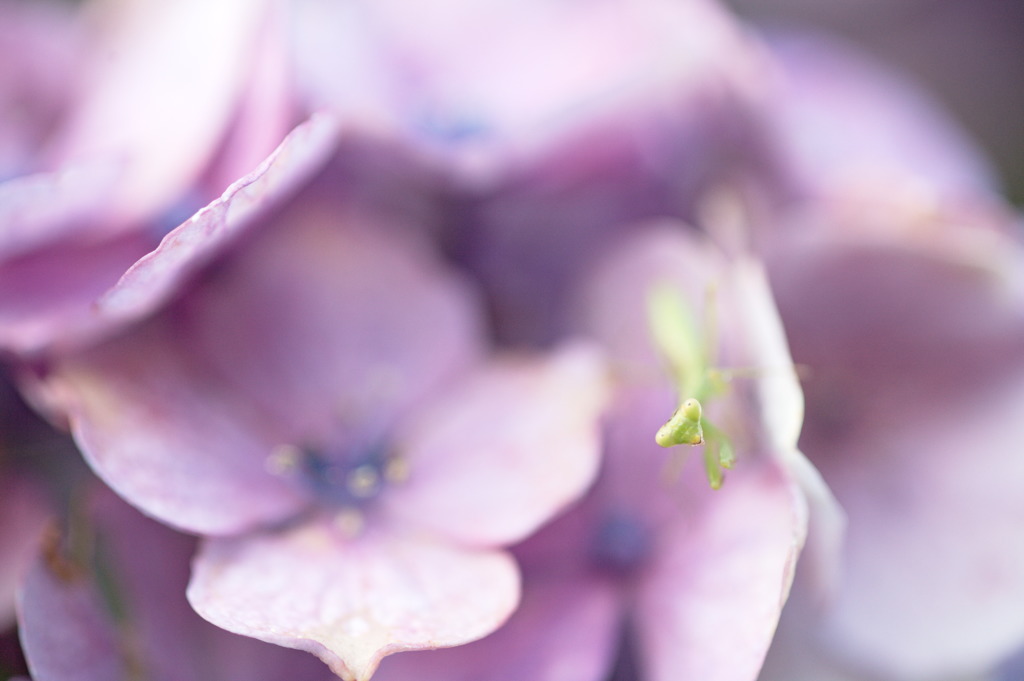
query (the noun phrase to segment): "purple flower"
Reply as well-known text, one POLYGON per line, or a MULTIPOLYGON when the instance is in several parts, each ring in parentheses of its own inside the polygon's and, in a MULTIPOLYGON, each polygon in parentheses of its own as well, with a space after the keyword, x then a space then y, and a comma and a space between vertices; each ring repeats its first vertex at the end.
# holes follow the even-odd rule
MULTIPOLYGON (((567 345, 549 356, 488 358, 475 294, 466 281, 439 264, 422 232, 395 222, 358 192, 339 198, 327 157, 336 147, 333 123, 321 116, 297 130, 263 166, 166 238, 159 249, 136 265, 101 302, 96 313, 140 320, 130 331, 88 350, 58 358, 46 372, 44 393, 68 412, 72 429, 89 463, 112 487, 140 509, 176 527, 208 536, 195 560, 188 598, 204 617, 232 631, 315 653, 347 679, 367 679, 383 656, 401 650, 454 645, 481 637, 504 621, 518 601, 518 574, 513 559, 499 547, 522 539, 584 491, 594 477, 598 458, 598 417, 605 401, 605 374, 598 353, 583 344, 567 345)), ((336 160, 344 166, 347 146, 343 143, 336 160)))

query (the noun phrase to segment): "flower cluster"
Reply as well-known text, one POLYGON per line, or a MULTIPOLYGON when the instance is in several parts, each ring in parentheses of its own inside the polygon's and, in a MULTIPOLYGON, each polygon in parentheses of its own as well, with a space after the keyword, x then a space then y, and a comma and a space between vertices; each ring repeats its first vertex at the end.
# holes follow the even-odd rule
POLYGON ((218 679, 388 681, 927 681, 1013 679, 1024 644, 1024 423, 1017 414, 1024 403, 1024 248, 989 165, 961 131, 914 86, 832 39, 804 34, 759 34, 713 0, 178 0, 91 0, 76 6, 14 0, 0 3, 0 550, 0 631, 0 675, 51 681, 218 679))

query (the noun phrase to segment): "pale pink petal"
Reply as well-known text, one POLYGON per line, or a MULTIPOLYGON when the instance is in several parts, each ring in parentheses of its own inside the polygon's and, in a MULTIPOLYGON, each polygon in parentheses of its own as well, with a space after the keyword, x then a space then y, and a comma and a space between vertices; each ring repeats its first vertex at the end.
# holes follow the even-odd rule
POLYGON ((453 646, 473 641, 495 630, 513 612, 519 597, 518 573, 510 556, 500 552, 462 549, 443 544, 427 536, 399 532, 377 524, 353 540, 328 520, 317 519, 281 532, 205 541, 195 561, 187 598, 204 618, 230 631, 314 653, 347 681, 367 681, 385 655, 400 651, 453 646))
POLYGON ((756 678, 772 638, 793 577, 796 559, 805 539, 807 512, 801 494, 774 462, 765 461, 759 466, 750 461, 731 472, 722 490, 703 492, 710 497, 697 515, 681 517, 661 531, 657 559, 640 585, 636 607, 636 620, 647 679, 658 681, 698 679, 705 681, 752 681, 756 678))
POLYGON ((92 323, 92 304, 104 293, 141 257, 151 250, 155 241, 144 234, 129 233, 104 241, 83 241, 71 238, 0 263, 0 345, 26 355, 45 350, 65 350, 78 344, 82 339, 78 331, 92 323))
POLYGON ((287 30, 289 4, 272 0, 264 3, 266 8, 254 43, 259 47, 251 51, 246 68, 245 90, 239 94, 237 110, 229 126, 211 167, 204 173, 204 184, 218 188, 225 187, 257 166, 279 143, 295 123, 295 106, 290 59, 288 55, 287 30))
POLYGON ((792 249, 793 257, 806 258, 802 267, 782 255, 772 263, 775 287, 797 359, 809 365, 807 421, 801 445, 823 473, 848 514, 848 536, 838 597, 829 627, 818 627, 811 635, 827 632, 831 649, 850 663, 895 676, 913 677, 974 672, 1008 656, 1024 635, 1019 606, 1022 598, 1019 489, 1023 483, 1019 410, 1024 364, 1020 289, 1015 286, 1019 255, 1011 243, 995 241, 972 229, 958 230, 942 223, 924 225, 917 239, 890 243, 848 238, 839 247, 824 242, 812 250, 792 249))
POLYGON ((786 339, 785 332, 771 293, 764 268, 752 259, 742 258, 733 266, 731 280, 740 328, 748 339, 749 366, 757 367, 760 374, 755 380, 764 442, 799 485, 806 497, 810 508, 808 545, 802 556, 808 574, 812 574, 821 598, 828 598, 837 587, 846 515, 816 467, 796 448, 804 417, 804 397, 786 339))
POLYGON ((85 40, 83 25, 73 7, 59 1, 25 2, 20 0, 2 0, 0 4, 0 180, 18 176, 35 168, 39 149, 58 123, 77 91, 79 71, 85 40))
POLYGON ((622 623, 619 614, 620 599, 608 581, 579 574, 564 578, 551 579, 539 574, 535 579, 527 578, 524 585, 523 600, 516 612, 501 629, 481 640, 451 649, 409 653, 386 658, 374 678, 378 681, 568 681, 599 681, 606 677, 612 663, 622 623))
POLYGON ((42 533, 50 513, 39 491, 30 483, 7 471, 0 475, 0 556, 4 556, 0 564, 0 631, 7 628, 14 620, 14 596, 22 577, 32 563, 40 544, 42 533))
MULTIPOLYGON (((377 222, 355 225, 355 218, 317 200, 300 201, 261 227, 208 278, 196 283, 159 315, 132 333, 57 363, 46 379, 52 402, 70 413, 72 425, 91 464, 108 483, 137 506, 177 527, 210 534, 233 533, 263 521, 280 519, 298 508, 302 489, 296 480, 270 473, 266 465, 277 445, 340 447, 385 445, 394 420, 478 357, 480 335, 473 294, 463 282, 425 255, 424 243, 411 232, 389 231, 377 222)), ((175 282, 226 245, 242 223, 230 220, 231 202, 219 207, 230 213, 224 223, 189 223, 131 271, 110 296, 128 295, 126 316, 162 302, 147 283, 171 296, 175 282)))
MULTIPOLYGON (((728 274, 724 255, 707 240, 679 220, 663 220, 635 226, 635 232, 609 252, 603 260, 597 262, 580 288, 578 305, 574 306, 578 326, 597 338, 607 347, 615 362, 615 368, 630 377, 649 384, 655 381, 667 380, 667 373, 663 373, 664 361, 651 337, 648 308, 649 295, 659 287, 668 287, 679 292, 682 302, 689 307, 698 329, 702 328, 702 316, 709 288, 714 287, 717 295, 728 274)), ((730 341, 728 331, 734 315, 719 313, 718 345, 723 346, 730 341)), ((729 302, 716 295, 716 305, 728 309, 729 302)))
POLYGON ((487 171, 510 168, 491 156, 497 150, 500 161, 534 155, 582 127, 599 125, 643 111, 676 116, 706 89, 720 92, 746 89, 755 61, 741 31, 715 4, 701 0, 681 2, 649 0, 623 5, 616 3, 553 3, 533 0, 473 2, 446 0, 427 7, 403 0, 346 5, 313 0, 305 3, 297 25, 300 72, 313 100, 349 114, 404 128, 426 145, 446 151, 457 150, 477 181, 487 171))
POLYGON ((864 431, 853 441, 833 442, 833 449, 820 465, 850 518, 842 585, 826 631, 830 646, 855 664, 869 660, 873 670, 909 679, 982 670, 1012 653, 1024 638, 1024 544, 1019 540, 1024 519, 1024 460, 1020 446, 1024 433, 1020 412, 1024 376, 1018 367, 1006 375, 1007 385, 963 392, 961 400, 931 402, 931 419, 889 424, 864 431))
POLYGON ((387 510, 405 521, 471 544, 498 545, 521 539, 582 494, 596 476, 600 451, 600 417, 607 400, 608 380, 602 356, 589 345, 569 345, 545 359, 509 358, 492 363, 415 416, 416 422, 397 436, 398 451, 407 458, 410 471, 409 481, 386 493, 387 510))
POLYGON ((111 486, 135 506, 173 526, 200 533, 234 532, 294 512, 305 500, 288 482, 267 470, 266 462, 277 442, 270 423, 223 391, 186 348, 168 341, 179 331, 172 319, 156 318, 136 331, 59 365, 49 378, 46 390, 68 415, 76 440, 90 466, 111 486))
POLYGON ((412 231, 398 228, 380 220, 351 214, 345 207, 305 195, 222 267, 218 277, 188 301, 195 351, 209 357, 213 369, 236 394, 259 405, 287 427, 288 445, 337 447, 375 445, 391 439, 390 430, 398 417, 435 393, 437 388, 476 362, 483 348, 479 309, 473 290, 430 255, 432 246, 412 231), (345 442, 333 442, 334 437, 351 438, 345 442))
POLYGON ((80 160, 113 160, 124 164, 117 197, 110 205, 109 223, 123 224, 169 207, 194 181, 216 149, 238 101, 268 3, 262 1, 230 0, 213 3, 191 0, 169 4, 151 0, 109 2, 100 16, 105 34, 99 39, 82 92, 83 96, 65 130, 50 155, 55 166, 80 160))
POLYGON ((7 260, 63 239, 75 241, 96 240, 95 233, 102 232, 104 211, 109 202, 117 179, 115 170, 107 164, 80 164, 67 166, 56 172, 33 174, 15 178, 0 184, 0 259, 7 260))
POLYGON ((780 317, 775 305, 764 268, 760 263, 749 257, 739 257, 730 269, 730 282, 736 305, 735 315, 739 318, 739 328, 747 340, 747 360, 750 367, 756 367, 760 374, 755 380, 762 428, 768 448, 784 457, 795 451, 802 426, 804 413, 804 398, 780 317))
POLYGON ((95 313, 101 318, 120 321, 139 318, 152 311, 175 293, 180 282, 212 259, 263 216, 288 197, 322 165, 333 151, 337 132, 336 122, 328 116, 317 115, 295 129, 257 169, 228 188, 222 196, 165 237, 159 248, 132 267, 117 285, 98 302, 95 313))
POLYGON ((24 176, 0 184, 0 345, 22 353, 32 353, 52 343, 66 341, 67 332, 88 315, 90 304, 117 281, 128 268, 155 245, 156 239, 144 233, 125 234, 115 238, 104 238, 104 216, 116 179, 112 168, 95 165, 82 165, 55 172, 24 176))
MULTIPOLYGON (((1024 335, 1020 255, 1014 241, 972 221, 959 224, 961 216, 937 215, 913 225, 904 225, 891 215, 887 224, 871 226, 849 220, 851 216, 822 214, 820 228, 843 226, 841 233, 820 232, 816 238, 779 242, 780 247, 767 261, 774 291, 796 361, 807 366, 807 416, 802 438, 829 438, 873 424, 929 418, 936 400, 960 400, 965 390, 1003 381, 1007 366, 1019 361, 1024 335), (890 237, 871 232, 887 227, 890 237)), ((805 450, 820 467, 829 450, 813 451, 804 444, 805 450)))
POLYGON ((319 116, 298 127, 258 169, 229 188, 223 196, 166 237, 157 250, 145 255, 154 246, 150 234, 134 233, 104 240, 94 233, 94 225, 103 223, 98 213, 109 198, 106 181, 84 168, 62 173, 19 179, 0 187, 0 217, 9 220, 0 231, 0 246, 13 256, 0 264, 0 343, 28 353, 45 348, 65 350, 148 314, 177 291, 180 283, 215 256, 312 174, 333 150, 336 127, 329 117, 319 116))

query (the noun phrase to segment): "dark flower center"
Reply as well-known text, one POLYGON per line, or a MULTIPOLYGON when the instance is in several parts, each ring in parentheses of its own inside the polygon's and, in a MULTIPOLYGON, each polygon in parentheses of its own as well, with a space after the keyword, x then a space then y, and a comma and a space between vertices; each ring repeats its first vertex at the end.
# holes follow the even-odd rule
POLYGON ((404 480, 406 472, 405 462, 381 445, 339 452, 328 448, 282 446, 271 456, 271 463, 277 472, 294 478, 313 498, 317 504, 332 509, 364 509, 376 499, 388 483, 396 483, 404 480))
POLYGON ((591 561, 597 569, 620 576, 625 576, 634 572, 647 560, 652 548, 652 536, 649 528, 632 514, 621 512, 609 512, 603 517, 591 539, 591 561))

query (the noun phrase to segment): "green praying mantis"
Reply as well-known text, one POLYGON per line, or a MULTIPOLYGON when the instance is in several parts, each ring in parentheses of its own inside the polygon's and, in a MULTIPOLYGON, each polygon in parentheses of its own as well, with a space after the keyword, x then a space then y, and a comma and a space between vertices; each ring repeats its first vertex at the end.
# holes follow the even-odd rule
MULTIPOLYGON (((677 289, 665 284, 653 287, 647 299, 649 331, 655 346, 665 361, 680 396, 680 404, 671 417, 656 433, 655 442, 663 447, 704 445, 704 467, 710 487, 717 490, 722 486, 725 470, 732 468, 735 462, 735 452, 726 434, 707 419, 702 405, 727 391, 729 373, 716 367, 717 355, 717 325, 714 286, 709 286, 706 293, 703 328, 698 329, 691 307, 677 289)), ((676 469, 682 465, 681 458, 676 460, 676 469)))

